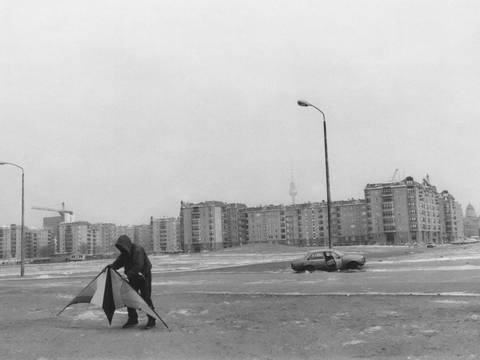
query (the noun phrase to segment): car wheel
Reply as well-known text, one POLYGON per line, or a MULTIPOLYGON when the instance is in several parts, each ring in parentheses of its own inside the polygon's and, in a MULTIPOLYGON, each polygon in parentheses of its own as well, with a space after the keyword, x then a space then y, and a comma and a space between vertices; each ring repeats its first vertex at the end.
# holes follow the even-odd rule
POLYGON ((307 266, 306 265, 305 270, 311 272, 315 271, 315 270, 314 266, 309 265, 311 266, 307 266))
POLYGON ((361 265, 356 262, 351 262, 347 264, 346 267, 348 269, 358 269, 360 266, 361 265))

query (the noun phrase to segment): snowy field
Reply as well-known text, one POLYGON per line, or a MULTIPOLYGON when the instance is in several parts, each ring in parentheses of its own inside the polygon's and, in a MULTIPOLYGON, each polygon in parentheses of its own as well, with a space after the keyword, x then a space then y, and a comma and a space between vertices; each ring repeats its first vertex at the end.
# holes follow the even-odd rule
POLYGON ((295 273, 288 267, 291 260, 304 255, 310 249, 282 247, 247 247, 210 253, 152 256, 154 274, 152 298, 158 312, 171 328, 169 332, 160 327, 146 333, 138 328, 124 330, 120 327, 126 319, 126 309, 117 309, 110 327, 102 310, 92 305, 78 304, 70 307, 60 316, 55 316, 110 260, 34 265, 27 265, 25 278, 19 278, 19 266, 0 266, 0 295, 2 302, 0 309, 0 359, 29 360, 91 359, 99 360, 150 359, 345 359, 477 359, 480 352, 480 244, 466 246, 444 245, 432 249, 401 247, 352 247, 339 250, 361 252, 367 255, 367 264, 362 271, 295 273))

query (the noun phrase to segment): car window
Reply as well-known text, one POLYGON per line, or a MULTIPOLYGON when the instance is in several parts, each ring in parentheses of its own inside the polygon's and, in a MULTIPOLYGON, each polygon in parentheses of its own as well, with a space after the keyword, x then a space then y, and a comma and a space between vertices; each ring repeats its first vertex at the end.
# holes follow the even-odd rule
POLYGON ((310 260, 317 259, 323 259, 324 257, 322 253, 313 253, 309 258, 310 260))

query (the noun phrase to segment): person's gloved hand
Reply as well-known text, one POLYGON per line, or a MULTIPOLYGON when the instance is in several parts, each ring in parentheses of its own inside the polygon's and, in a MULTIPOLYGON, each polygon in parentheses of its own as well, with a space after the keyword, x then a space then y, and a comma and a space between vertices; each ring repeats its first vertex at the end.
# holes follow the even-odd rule
POLYGON ((137 283, 144 281, 145 279, 144 275, 140 273, 132 272, 134 271, 130 271, 126 274, 130 282, 137 283))

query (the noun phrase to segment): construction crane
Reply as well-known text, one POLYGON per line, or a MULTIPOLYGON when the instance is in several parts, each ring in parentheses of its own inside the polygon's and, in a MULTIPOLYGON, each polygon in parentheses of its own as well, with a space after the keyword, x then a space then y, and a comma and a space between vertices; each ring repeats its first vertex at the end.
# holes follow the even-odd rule
POLYGON ((66 216, 66 215, 70 215, 73 216, 73 211, 65 209, 65 203, 63 202, 61 203, 62 207, 61 209, 56 209, 45 207, 32 207, 32 209, 37 210, 50 211, 59 213, 63 218, 64 223, 65 222, 68 222, 66 216))

